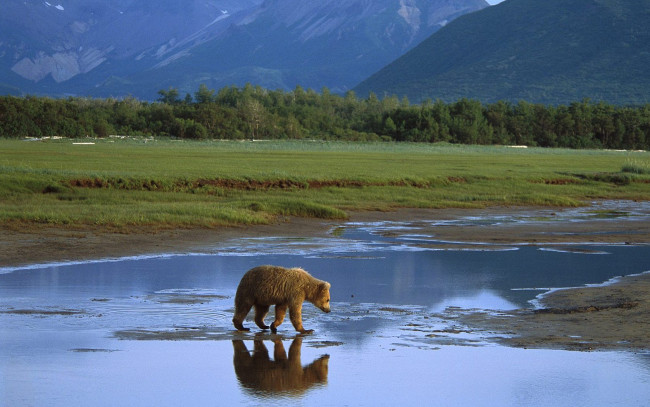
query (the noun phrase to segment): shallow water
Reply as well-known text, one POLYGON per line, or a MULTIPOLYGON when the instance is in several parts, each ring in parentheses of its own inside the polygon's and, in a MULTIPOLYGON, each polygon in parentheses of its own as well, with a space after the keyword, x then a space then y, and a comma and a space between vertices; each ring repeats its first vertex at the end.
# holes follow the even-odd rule
MULTIPOLYGON (((627 352, 578 352, 506 348, 443 320, 440 313, 453 307, 500 310, 522 307, 549 288, 601 283, 617 276, 649 271, 650 246, 596 245, 503 246, 450 244, 419 233, 414 224, 381 222, 369 224, 348 224, 326 239, 245 239, 219 246, 210 254, 148 257, 22 268, 0 269, 0 406, 144 405, 255 405, 268 403, 302 405, 410 405, 414 404, 528 406, 644 406, 650 399, 650 355, 627 352), (259 264, 299 266, 332 283, 332 313, 326 315, 307 303, 302 311, 305 327, 315 329, 314 335, 296 336, 288 320, 280 327, 278 336, 252 329, 250 333, 236 333, 231 326, 234 291, 243 272, 259 264)), ((546 220, 501 216, 497 218, 467 218, 454 221, 460 223, 536 222, 546 220)), ((571 218, 579 222, 580 213, 573 213, 571 218)))

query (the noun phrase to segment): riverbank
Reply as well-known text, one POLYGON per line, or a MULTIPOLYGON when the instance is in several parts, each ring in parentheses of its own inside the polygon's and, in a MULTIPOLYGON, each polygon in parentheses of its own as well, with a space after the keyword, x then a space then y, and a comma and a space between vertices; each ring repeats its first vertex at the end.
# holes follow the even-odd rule
POLYGON ((544 348, 586 351, 599 350, 623 350, 646 351, 650 350, 650 273, 624 277, 600 286, 565 289, 550 292, 541 299, 542 309, 521 309, 496 313, 483 311, 462 313, 452 319, 465 325, 476 332, 490 332, 493 340, 506 345, 523 348, 544 348))
POLYGON ((351 213, 348 220, 328 220, 294 217, 285 217, 270 225, 240 226, 211 228, 157 229, 143 227, 133 227, 117 231, 99 227, 67 227, 40 225, 18 228, 0 228, 0 267, 14 267, 45 263, 79 261, 157 254, 208 253, 216 247, 242 238, 279 236, 299 238, 332 236, 333 231, 349 222, 406 222, 419 233, 434 236, 439 242, 454 242, 498 244, 542 244, 546 245, 576 243, 635 244, 650 243, 650 217, 625 216, 620 210, 594 211, 594 215, 575 221, 568 220, 568 209, 495 207, 484 209, 402 209, 388 212, 368 211, 351 213), (462 222, 463 219, 485 219, 494 219, 489 223, 462 222), (504 217, 523 221, 498 221, 504 217))

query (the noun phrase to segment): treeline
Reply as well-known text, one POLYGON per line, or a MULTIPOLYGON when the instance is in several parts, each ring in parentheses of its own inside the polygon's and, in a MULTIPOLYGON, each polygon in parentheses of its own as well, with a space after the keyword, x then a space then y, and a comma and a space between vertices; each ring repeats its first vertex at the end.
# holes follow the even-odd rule
POLYGON ((381 99, 373 94, 366 98, 358 98, 352 91, 341 97, 323 89, 320 93, 298 87, 292 91, 268 90, 256 86, 228 87, 215 92, 203 85, 193 94, 181 98, 177 89, 160 90, 158 101, 153 103, 132 99, 94 99, 78 98, 56 99, 41 97, 0 97, 0 137, 8 138, 41 137, 106 137, 110 135, 166 136, 191 139, 331 139, 357 141, 385 140, 389 141, 440 142, 471 144, 492 144, 579 148, 646 149, 650 146, 650 104, 637 107, 622 107, 585 100, 568 105, 552 106, 520 102, 516 104, 501 102, 486 105, 476 100, 462 99, 454 103, 428 102, 412 106, 407 100, 392 96, 381 99))

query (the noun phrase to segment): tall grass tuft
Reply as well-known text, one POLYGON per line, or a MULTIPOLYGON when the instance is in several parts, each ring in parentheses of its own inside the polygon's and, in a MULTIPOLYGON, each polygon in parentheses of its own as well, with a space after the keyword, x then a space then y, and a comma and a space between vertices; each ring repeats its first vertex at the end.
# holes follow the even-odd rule
POLYGON ((636 159, 628 159, 623 165, 621 170, 622 172, 638 174, 650 174, 650 162, 640 160, 636 159))

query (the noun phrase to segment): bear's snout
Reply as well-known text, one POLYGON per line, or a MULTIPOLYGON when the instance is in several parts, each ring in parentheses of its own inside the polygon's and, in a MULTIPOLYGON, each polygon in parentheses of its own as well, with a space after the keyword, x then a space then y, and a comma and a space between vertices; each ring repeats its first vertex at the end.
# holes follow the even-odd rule
POLYGON ((321 310, 326 313, 330 313, 330 311, 331 311, 329 307, 320 307, 321 310))

